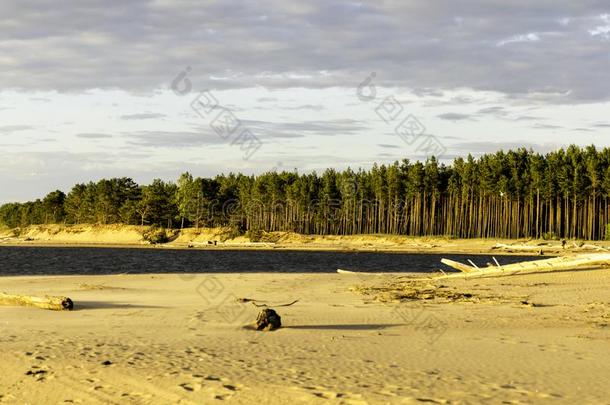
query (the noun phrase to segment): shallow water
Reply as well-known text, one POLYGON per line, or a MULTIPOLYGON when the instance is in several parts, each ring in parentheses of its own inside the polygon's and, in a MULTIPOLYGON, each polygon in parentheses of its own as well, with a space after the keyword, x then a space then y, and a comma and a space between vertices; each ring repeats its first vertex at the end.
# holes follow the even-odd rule
MULTIPOLYGON (((0 247, 0 275, 91 275, 133 273, 224 273, 249 272, 300 273, 334 273, 338 268, 371 272, 433 272, 441 268, 445 271, 451 271, 439 262, 443 257, 464 262, 470 258, 480 267, 492 261, 491 256, 437 254, 342 252, 235 250, 185 250, 118 248, 48 247, 5 247, 0 247)), ((540 259, 537 257, 495 256, 502 265, 520 261, 540 259)))

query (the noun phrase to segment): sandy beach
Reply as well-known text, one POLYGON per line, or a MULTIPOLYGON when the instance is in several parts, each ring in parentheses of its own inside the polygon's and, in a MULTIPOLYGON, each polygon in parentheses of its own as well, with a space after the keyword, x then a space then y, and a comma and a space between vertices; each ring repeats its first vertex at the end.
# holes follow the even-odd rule
POLYGON ((406 275, 304 274, 138 275, 107 276, 1 277, 1 290, 10 293, 66 295, 75 300, 74 312, 57 312, 18 307, 0 307, 2 366, 0 377, 0 403, 164 404, 243 403, 415 404, 420 403, 561 403, 610 404, 607 377, 610 373, 610 271, 600 270, 443 282, 452 292, 467 293, 460 298, 402 302, 381 302, 375 294, 362 294, 362 288, 401 284, 406 275), (249 326, 260 309, 242 299, 246 298, 268 303, 281 314, 284 327, 274 332, 257 332, 249 326), (299 299, 296 304, 286 307, 276 306, 299 299))

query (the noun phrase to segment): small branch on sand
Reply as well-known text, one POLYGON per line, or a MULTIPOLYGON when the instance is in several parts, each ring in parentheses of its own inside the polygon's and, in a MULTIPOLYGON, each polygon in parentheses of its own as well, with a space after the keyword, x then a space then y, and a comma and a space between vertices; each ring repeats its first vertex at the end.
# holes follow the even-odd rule
MULTIPOLYGON (((246 303, 251 302, 254 306, 259 307, 268 307, 272 305, 264 304, 257 304, 257 302, 261 302, 264 303, 269 301, 249 298, 237 298, 236 301, 240 303, 246 303)), ((273 306, 278 307, 285 307, 290 306, 300 301, 298 299, 290 303, 286 304, 273 305, 273 306)))
POLYGON ((267 301, 260 300, 249 298, 237 298, 236 301, 240 303, 246 303, 256 301, 262 302, 266 302, 267 301))
MULTIPOLYGON (((290 303, 285 304, 273 305, 275 307, 285 307, 290 306, 300 301, 298 299, 290 303)), ((256 302, 252 302, 253 305, 257 307, 269 307, 269 305, 265 304, 256 304, 256 302)))
POLYGON ((456 274, 446 274, 433 279, 470 278, 495 277, 559 271, 572 271, 610 268, 610 254, 585 254, 583 255, 561 257, 543 260, 529 261, 499 266, 490 265, 487 267, 479 268, 447 259, 441 259, 442 263, 460 271, 462 273, 456 274))
POLYGON ((74 304, 70 298, 59 296, 48 296, 42 297, 19 295, 13 295, 4 293, 0 293, 0 305, 9 306, 26 306, 58 311, 65 310, 73 310, 74 304))

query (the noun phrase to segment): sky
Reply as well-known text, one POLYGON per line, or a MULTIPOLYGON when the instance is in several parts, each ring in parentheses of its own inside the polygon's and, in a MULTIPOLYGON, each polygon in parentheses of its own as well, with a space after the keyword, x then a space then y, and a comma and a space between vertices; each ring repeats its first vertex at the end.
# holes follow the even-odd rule
POLYGON ((381 0, 375 1, 201 0, 1 0, 0 5, 0 203, 38 198, 57 188, 67 193, 75 183, 127 175, 143 185, 155 178, 174 180, 184 171, 207 177, 230 172, 253 174, 274 170, 321 171, 328 167, 357 169, 404 159, 424 160, 434 155, 448 164, 456 157, 524 147, 543 153, 572 144, 610 147, 610 5, 609 1, 519 0, 381 0))

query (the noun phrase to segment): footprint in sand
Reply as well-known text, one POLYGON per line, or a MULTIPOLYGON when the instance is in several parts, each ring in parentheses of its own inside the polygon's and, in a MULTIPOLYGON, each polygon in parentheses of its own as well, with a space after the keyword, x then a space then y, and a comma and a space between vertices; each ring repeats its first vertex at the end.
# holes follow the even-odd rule
POLYGON ((203 385, 199 383, 184 383, 179 385, 181 387, 185 390, 190 392, 194 392, 199 391, 203 388, 203 385))
POLYGON ((440 404, 445 404, 449 403, 448 401, 443 399, 427 398, 417 398, 415 399, 419 402, 425 403, 440 404))
POLYGON ((312 392, 310 393, 317 398, 328 400, 340 400, 340 403, 350 405, 364 405, 369 404, 364 400, 360 394, 353 394, 333 391, 329 390, 324 387, 316 386, 306 386, 302 388, 312 392))
POLYGON ((183 376, 191 380, 178 385, 185 391, 191 393, 197 393, 201 392, 209 394, 213 398, 220 400, 224 400, 233 396, 239 390, 244 387, 242 385, 231 383, 226 379, 215 375, 209 375, 192 374, 183 376))

